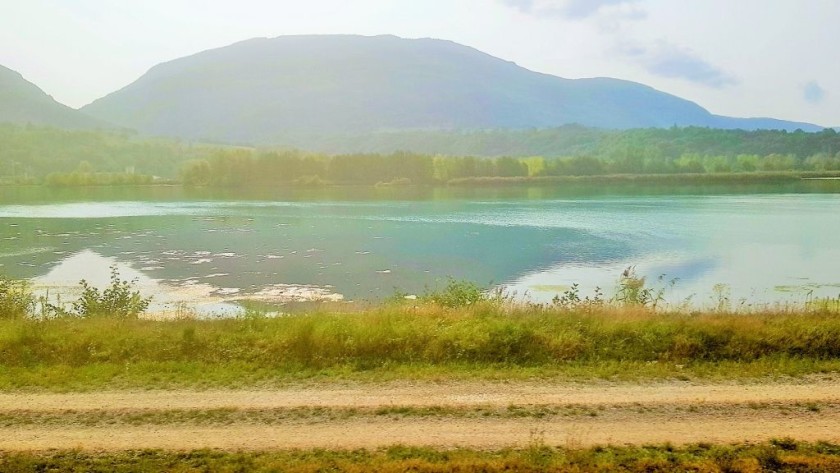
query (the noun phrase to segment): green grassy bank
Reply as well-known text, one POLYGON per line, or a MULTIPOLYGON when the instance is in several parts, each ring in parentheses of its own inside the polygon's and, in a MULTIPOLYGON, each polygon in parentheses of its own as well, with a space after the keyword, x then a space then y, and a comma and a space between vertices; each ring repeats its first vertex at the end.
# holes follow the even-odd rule
POLYGON ((513 307, 482 301, 466 307, 448 308, 433 304, 384 306, 355 313, 318 312, 273 318, 253 317, 239 319, 158 321, 101 317, 65 317, 40 321, 24 318, 0 320, 0 389, 86 390, 107 387, 192 387, 267 385, 305 380, 372 380, 458 378, 493 379, 547 377, 581 380, 609 379, 630 380, 735 378, 742 379, 805 375, 840 371, 840 317, 834 308, 757 313, 663 313, 640 307, 601 306, 566 309, 559 307, 513 307))
POLYGON ((586 449, 548 447, 535 439, 528 448, 493 451, 482 451, 459 449, 449 451, 397 446, 379 450, 328 451, 324 450, 264 452, 226 452, 207 450, 184 452, 150 451, 135 451, 112 453, 88 453, 76 451, 65 451, 38 453, 0 453, 0 470, 10 472, 70 471, 101 472, 190 472, 207 471, 230 472, 246 471, 253 472, 281 471, 288 472, 341 471, 415 472, 495 472, 500 471, 537 472, 553 471, 584 472, 820 472, 840 470, 840 446, 826 443, 808 444, 782 439, 756 445, 714 446, 703 444, 680 447, 666 445, 639 447, 598 447, 586 449))

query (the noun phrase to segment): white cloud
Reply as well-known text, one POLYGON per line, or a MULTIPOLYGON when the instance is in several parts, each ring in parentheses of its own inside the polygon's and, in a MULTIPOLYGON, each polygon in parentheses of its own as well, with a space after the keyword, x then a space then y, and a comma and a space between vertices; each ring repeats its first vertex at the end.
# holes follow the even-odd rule
MULTIPOLYGON (((571 19, 583 19, 591 17, 612 7, 627 7, 640 1, 638 0, 500 0, 503 4, 519 10, 524 13, 535 15, 560 16, 571 19)), ((644 17, 644 11, 637 9, 631 9, 624 12, 629 19, 636 19, 644 17)))
POLYGON ((826 91, 815 81, 811 81, 802 87, 802 95, 805 100, 810 103, 814 104, 818 104, 823 102, 826 96, 826 91))
POLYGON ((737 79, 731 74, 707 61, 690 49, 678 47, 663 40, 661 40, 650 46, 630 43, 625 43, 616 48, 616 53, 637 63, 650 73, 660 77, 680 79, 714 88, 720 88, 738 83, 737 79))

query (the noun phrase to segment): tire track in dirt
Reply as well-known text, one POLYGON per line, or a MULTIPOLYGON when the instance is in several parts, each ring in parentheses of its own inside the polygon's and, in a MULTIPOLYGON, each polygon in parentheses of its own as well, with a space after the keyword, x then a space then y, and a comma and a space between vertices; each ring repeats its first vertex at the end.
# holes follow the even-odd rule
POLYGON ((302 448, 374 448, 398 444, 447 448, 466 447, 485 449, 526 446, 536 441, 553 446, 581 447, 606 444, 653 444, 669 442, 676 444, 704 442, 712 443, 755 442, 776 438, 793 437, 802 441, 840 441, 840 414, 817 418, 801 416, 780 418, 759 416, 719 418, 705 418, 694 416, 673 419, 649 418, 618 422, 598 419, 581 419, 558 421, 495 419, 491 420, 457 419, 412 420, 404 421, 374 420, 346 421, 323 424, 299 424, 272 426, 242 425, 202 427, 166 426, 123 426, 115 428, 0 428, 0 450, 38 450, 61 449, 104 450, 151 449, 186 450, 209 448, 231 450, 265 450, 302 448))
POLYGON ((0 427, 0 450, 84 449, 88 450, 163 449, 186 450, 205 448, 232 450, 264 450, 298 448, 373 448, 397 444, 446 448, 457 447, 485 448, 522 447, 538 441, 553 446, 588 446, 600 444, 626 444, 766 441, 771 438, 793 437, 799 440, 840 442, 840 381, 831 377, 800 382, 745 384, 694 384, 677 382, 642 385, 601 384, 579 385, 545 382, 510 382, 394 383, 374 385, 314 386, 267 390, 164 391, 105 392, 44 394, 14 393, 0 394, 0 416, 21 413, 54 415, 129 411, 134 412, 180 409, 200 412, 212 409, 279 409, 316 406, 332 409, 414 406, 444 406, 451 408, 574 405, 591 410, 587 415, 510 418, 504 417, 362 415, 334 420, 318 418, 283 419, 266 423, 239 421, 227 424, 192 425, 183 423, 134 425, 126 423, 92 427, 72 423, 40 425, 36 422, 0 427))

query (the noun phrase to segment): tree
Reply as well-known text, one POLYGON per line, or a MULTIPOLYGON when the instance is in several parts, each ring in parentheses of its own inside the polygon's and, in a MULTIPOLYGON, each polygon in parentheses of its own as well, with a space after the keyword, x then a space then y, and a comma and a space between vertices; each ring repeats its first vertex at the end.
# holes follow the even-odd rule
POLYGON ((203 159, 199 160, 189 160, 183 165, 180 173, 182 181, 185 185, 192 186, 208 186, 211 182, 211 170, 210 163, 206 160, 203 159))

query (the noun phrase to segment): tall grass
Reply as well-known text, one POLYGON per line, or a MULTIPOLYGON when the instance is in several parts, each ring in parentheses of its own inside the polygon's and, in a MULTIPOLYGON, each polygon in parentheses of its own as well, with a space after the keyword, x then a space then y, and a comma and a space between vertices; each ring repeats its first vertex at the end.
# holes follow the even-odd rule
POLYGON ((437 472, 501 472, 506 471, 529 472, 672 472, 676 471, 711 472, 801 471, 816 472, 838 471, 840 467, 840 447, 827 443, 808 444, 782 439, 754 445, 749 444, 722 446, 703 444, 676 447, 671 445, 577 448, 563 448, 547 446, 537 441, 525 448, 484 451, 464 449, 440 450, 419 447, 397 446, 375 450, 321 450, 254 452, 229 452, 208 450, 173 452, 155 450, 101 453, 70 451, 0 453, 0 470, 21 472, 66 471, 111 472, 203 471, 306 472, 320 471, 437 472))
POLYGON ((315 313, 273 318, 160 321, 101 318, 63 318, 39 321, 20 319, 0 320, 0 373, 0 387, 22 381, 27 373, 50 373, 58 381, 67 372, 78 373, 95 368, 116 377, 130 369, 148 371, 147 376, 154 378, 155 366, 163 372, 198 371, 190 376, 212 378, 214 370, 230 371, 229 376, 260 372, 269 377, 278 374, 378 370, 390 370, 406 373, 431 367, 468 366, 472 369, 570 370, 609 367, 618 370, 649 365, 685 366, 698 373, 719 366, 786 364, 808 372, 840 367, 840 319, 835 312, 771 312, 746 314, 712 313, 694 315, 656 312, 642 307, 603 307, 572 310, 547 307, 509 307, 495 303, 484 302, 455 309, 432 305, 392 305, 357 313, 315 313))
POLYGON ((0 275, 0 319, 13 319, 25 317, 34 311, 35 304, 35 300, 30 291, 27 283, 23 281, 13 280, 0 275))

